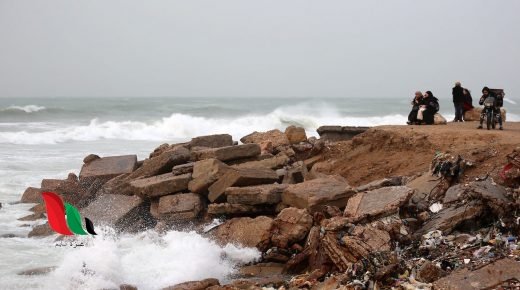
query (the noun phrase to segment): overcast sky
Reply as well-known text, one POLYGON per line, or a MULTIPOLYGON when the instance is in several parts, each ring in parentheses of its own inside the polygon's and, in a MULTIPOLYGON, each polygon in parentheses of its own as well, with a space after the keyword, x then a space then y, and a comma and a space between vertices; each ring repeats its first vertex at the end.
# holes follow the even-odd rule
POLYGON ((0 97, 40 96, 278 96, 323 97, 410 97, 415 90, 431 90, 441 98, 449 97, 453 82, 459 80, 476 94, 485 85, 504 88, 509 97, 520 98, 520 0, 486 1, 482 0, 444 1, 376 1, 236 0, 186 1, 82 0, 0 0, 0 97))

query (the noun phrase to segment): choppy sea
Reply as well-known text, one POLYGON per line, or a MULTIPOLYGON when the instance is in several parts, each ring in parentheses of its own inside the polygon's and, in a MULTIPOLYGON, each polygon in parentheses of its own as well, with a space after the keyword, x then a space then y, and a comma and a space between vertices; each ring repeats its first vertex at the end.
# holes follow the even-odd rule
MULTIPOLYGON (((16 219, 29 214, 30 204, 16 204, 27 186, 39 187, 42 178, 66 178, 69 172, 79 173, 83 158, 91 153, 103 156, 130 154, 137 154, 139 159, 145 158, 159 144, 185 141, 195 136, 229 132, 236 140, 249 133, 296 125, 304 127, 309 135, 316 135, 316 128, 322 125, 355 125, 370 126, 388 124, 405 124, 411 99, 303 98, 144 98, 0 98, 0 221, 0 289, 115 289, 122 283, 134 284, 141 289, 156 289, 181 282, 212 277, 223 280, 235 271, 236 265, 256 259, 259 254, 256 250, 240 248, 231 245, 221 247, 194 232, 173 231, 161 236, 151 231, 135 235, 115 235, 110 228, 104 228, 96 239, 88 237, 83 247, 56 247, 55 236, 46 238, 26 238, 31 226, 45 221, 23 222, 16 219), (46 275, 24 276, 16 273, 28 269, 49 266, 58 268, 46 275), (15 237, 1 237, 8 234, 15 237)), ((520 121, 520 107, 514 99, 505 101, 509 121, 520 121)), ((441 99, 441 113, 449 120, 453 118, 452 103, 441 99)))

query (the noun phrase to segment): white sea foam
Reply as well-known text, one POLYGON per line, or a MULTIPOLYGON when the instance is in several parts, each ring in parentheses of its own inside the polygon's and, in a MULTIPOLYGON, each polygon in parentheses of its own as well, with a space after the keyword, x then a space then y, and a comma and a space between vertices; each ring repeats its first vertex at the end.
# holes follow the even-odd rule
POLYGON ((167 140, 184 140, 196 136, 220 133, 227 133, 232 134, 235 140, 254 131, 265 131, 275 128, 282 129, 292 124, 304 127, 311 136, 316 134, 315 130, 320 126, 327 125, 373 126, 378 125, 403 124, 407 121, 405 116, 397 114, 377 117, 349 117, 341 116, 334 108, 328 107, 310 108, 306 106, 280 107, 265 115, 252 115, 224 118, 212 118, 193 116, 185 114, 175 113, 154 122, 126 121, 110 121, 102 122, 97 119, 92 119, 88 125, 70 126, 65 125, 54 129, 37 132, 20 131, 12 132, 0 132, 0 143, 25 144, 52 144, 73 141, 93 141, 103 139, 138 140, 160 141, 167 140))
POLYGON ((515 105, 517 104, 517 102, 513 100, 508 98, 504 98, 503 100, 508 103, 515 105))
POLYGON ((22 111, 26 113, 31 113, 41 111, 46 109, 46 107, 42 106, 35 105, 17 106, 13 105, 3 109, 0 109, 0 111, 22 111))
POLYGON ((216 278, 224 282, 229 275, 235 273, 237 265, 254 261, 260 257, 259 250, 250 248, 240 248, 233 245, 222 247, 194 232, 185 232, 171 231, 162 236, 152 231, 134 235, 124 235, 116 237, 110 229, 103 228, 95 238, 88 237, 87 246, 67 249, 60 264, 43 282, 42 289, 108 289, 119 288, 119 284, 126 283, 134 285, 141 289, 157 289, 183 282, 208 278, 216 278))

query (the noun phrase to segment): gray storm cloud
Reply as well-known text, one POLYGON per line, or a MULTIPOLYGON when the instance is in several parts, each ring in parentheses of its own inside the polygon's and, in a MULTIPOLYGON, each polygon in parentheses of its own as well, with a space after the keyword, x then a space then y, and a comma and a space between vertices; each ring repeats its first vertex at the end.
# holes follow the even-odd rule
POLYGON ((520 94, 520 84, 517 80, 520 73, 520 1, 485 1, 481 0, 447 1, 329 1, 279 0, 245 1, 241 0, 199 1, 97 1, 48 0, 44 1, 0 0, 0 97, 41 96, 225 96, 241 97, 262 96, 360 97, 408 97, 416 90, 431 90, 441 97, 448 98, 452 84, 458 80, 478 93, 483 85, 505 88, 510 98, 520 94))

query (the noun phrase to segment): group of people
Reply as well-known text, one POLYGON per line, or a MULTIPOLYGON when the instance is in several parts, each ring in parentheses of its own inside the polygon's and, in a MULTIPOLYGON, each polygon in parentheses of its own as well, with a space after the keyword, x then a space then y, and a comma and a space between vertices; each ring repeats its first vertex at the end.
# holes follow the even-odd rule
MULTIPOLYGON (((429 91, 424 93, 417 91, 414 98, 411 103, 412 109, 408 117, 407 125, 420 125, 424 124, 429 125, 434 124, 434 116, 439 110, 439 100, 429 91)), ((456 82, 452 90, 453 101, 455 110, 455 117, 453 122, 464 122, 464 116, 465 112, 473 109, 471 92, 467 88, 463 88, 460 82, 456 82)), ((488 97, 491 97, 495 99, 494 112, 496 114, 499 125, 499 129, 502 130, 502 121, 500 113, 500 108, 503 104, 502 96, 495 94, 492 90, 485 86, 482 90, 482 96, 479 101, 479 105, 483 105, 488 97)), ((480 125, 476 128, 481 129, 485 115, 484 110, 480 116, 480 125)))
POLYGON ((409 115, 407 124, 412 125, 418 125, 425 124, 429 125, 434 124, 434 116, 439 110, 439 102, 437 98, 433 94, 431 91, 426 91, 423 95, 421 91, 417 91, 414 98, 411 103, 412 105, 412 109, 409 115))

